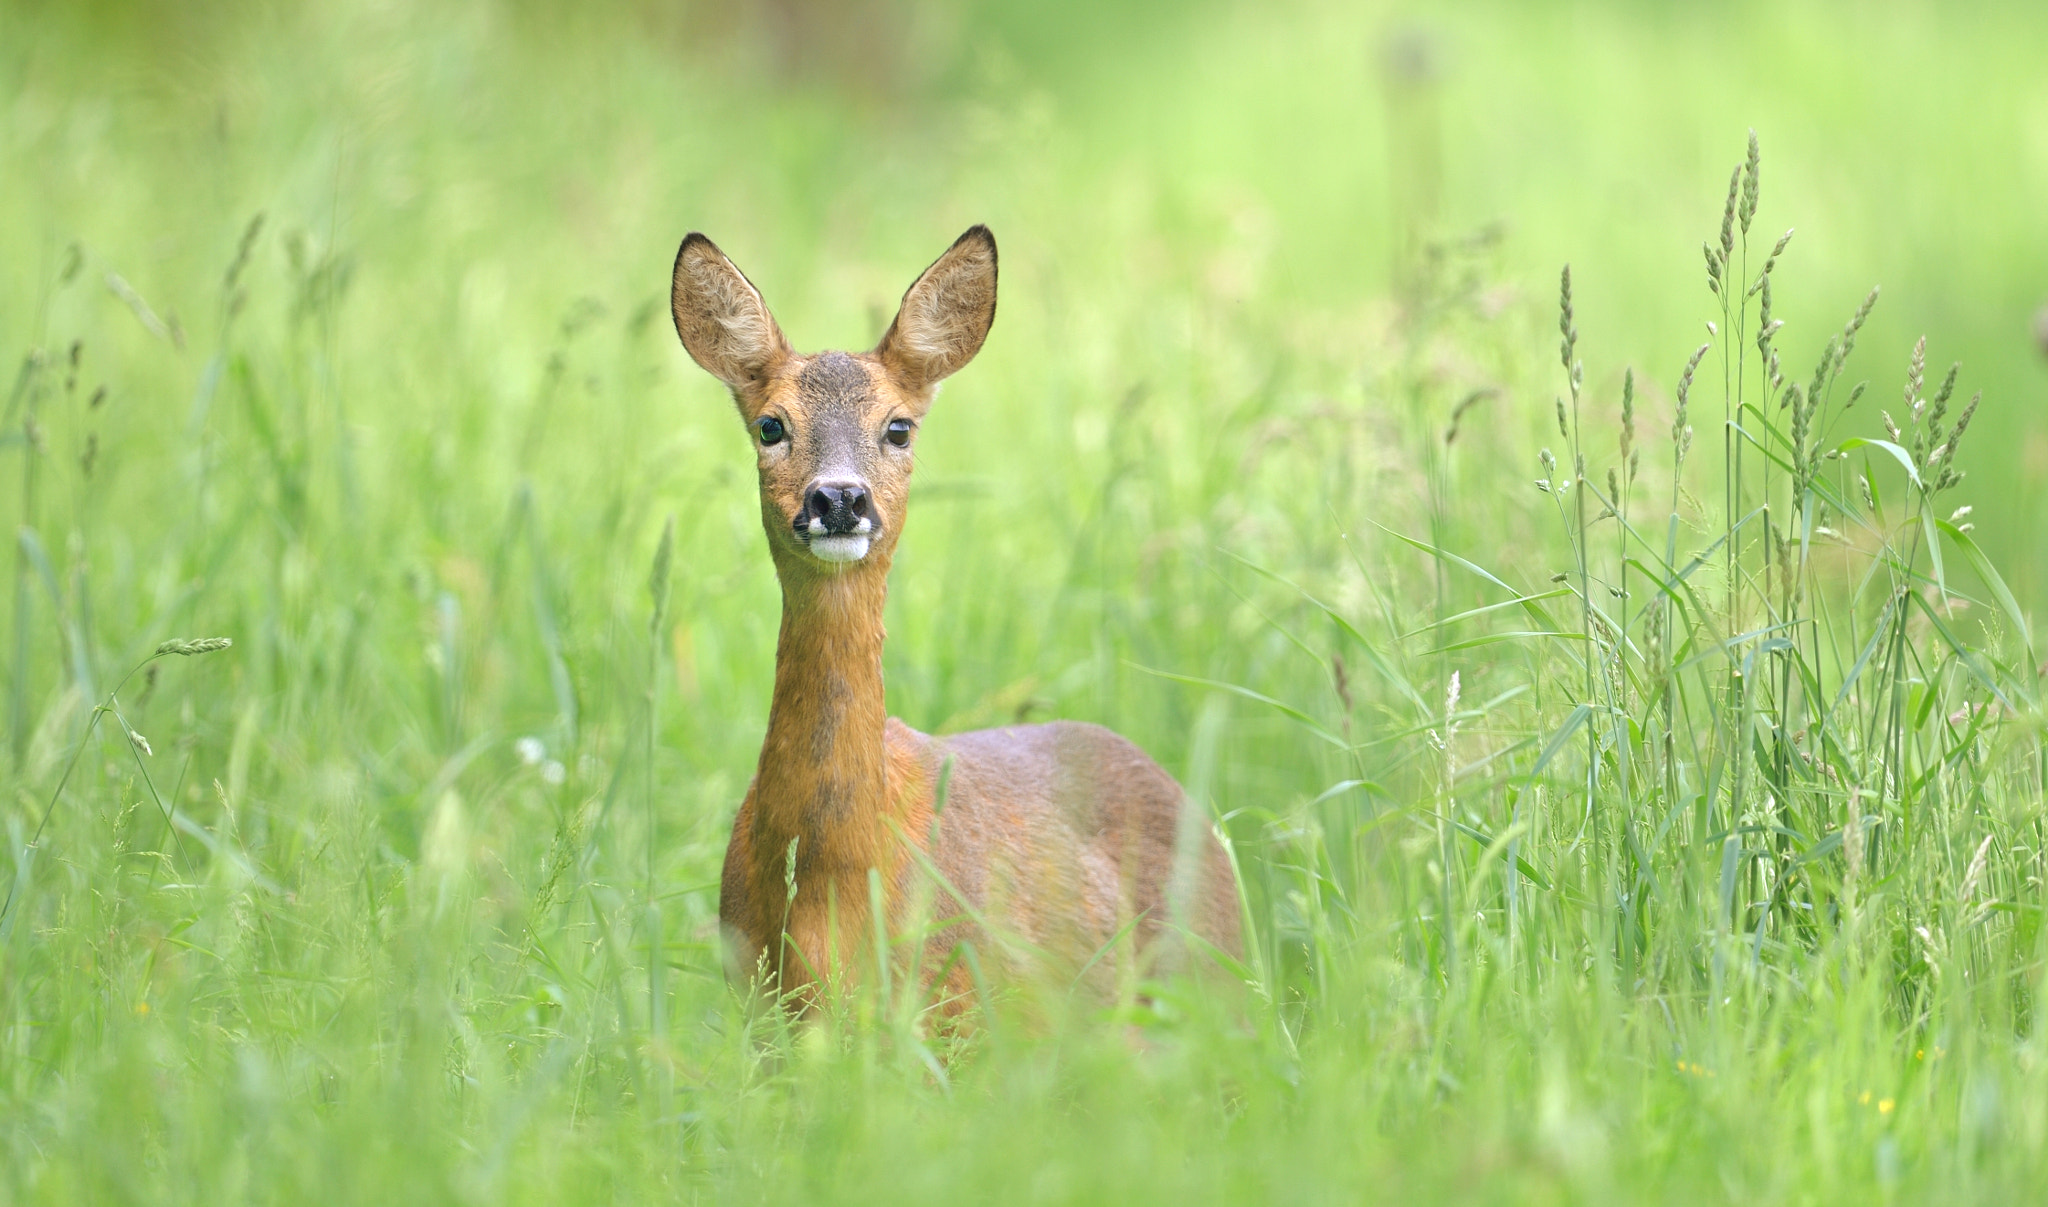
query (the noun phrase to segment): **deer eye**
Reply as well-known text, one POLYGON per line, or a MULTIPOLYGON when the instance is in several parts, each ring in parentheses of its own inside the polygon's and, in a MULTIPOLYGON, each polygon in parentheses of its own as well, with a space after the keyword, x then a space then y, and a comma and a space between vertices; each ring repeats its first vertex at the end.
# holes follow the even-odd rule
POLYGON ((772 446, 784 440, 787 435, 786 427, 782 420, 773 416, 764 416, 756 421, 754 425, 760 442, 763 446, 772 446))
POLYGON ((885 437, 890 444, 900 448, 907 447, 915 425, 911 420, 901 418, 890 421, 886 428, 885 437))

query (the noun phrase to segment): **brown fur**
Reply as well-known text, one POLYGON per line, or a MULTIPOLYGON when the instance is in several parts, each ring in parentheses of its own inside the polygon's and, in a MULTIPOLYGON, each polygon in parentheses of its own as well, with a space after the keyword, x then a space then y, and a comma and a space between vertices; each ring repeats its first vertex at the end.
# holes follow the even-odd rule
MULTIPOLYGON (((786 439, 756 446, 763 521, 784 598, 769 723, 754 781, 735 819, 721 884, 720 912, 738 978, 764 970, 786 990, 801 991, 821 978, 872 967, 868 869, 880 871, 890 932, 900 934, 922 903, 936 917, 970 919, 946 927, 928 940, 922 972, 930 977, 964 938, 1005 973, 1071 979, 1085 967, 1098 991, 1114 982, 1125 953, 1105 949, 1126 924, 1148 965, 1167 953, 1156 941, 1174 920, 1232 956, 1239 951, 1239 894, 1227 857, 1198 814, 1181 833, 1184 794, 1168 774, 1128 741, 1098 726, 1061 722, 939 737, 924 735, 885 715, 882 673, 883 614, 887 574, 904 515, 913 457, 884 438, 891 420, 922 421, 941 381, 978 353, 995 315, 997 256, 992 235, 975 226, 916 280, 881 343, 871 353, 800 356, 790 350, 757 290, 705 237, 692 233, 678 252, 671 299, 678 333, 693 359, 728 385, 748 426, 769 415, 786 425, 786 439), (851 563, 827 563, 811 553, 800 521, 807 489, 822 474, 861 481, 870 493, 874 533, 867 556, 851 563), (791 840, 796 841, 794 901, 788 898, 784 874, 791 840), (936 827, 932 807, 942 773, 949 789, 936 827), (935 865, 945 884, 935 885, 919 856, 935 865)), ((958 963, 942 991, 962 1002, 970 982, 958 963)))

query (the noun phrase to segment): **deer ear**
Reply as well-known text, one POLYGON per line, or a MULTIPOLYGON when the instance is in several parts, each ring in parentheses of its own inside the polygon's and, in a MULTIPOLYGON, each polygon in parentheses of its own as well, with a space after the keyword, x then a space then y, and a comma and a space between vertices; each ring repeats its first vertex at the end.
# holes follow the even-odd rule
POLYGON ((876 355, 907 389, 922 393, 966 365, 981 347, 994 319, 997 294, 997 248, 992 233, 982 224, 967 230, 907 291, 895 319, 877 347, 876 355))
POLYGON ((693 231, 681 243, 672 274, 672 315, 681 342, 695 362, 738 394, 763 384, 777 363, 790 354, 788 345, 756 288, 705 235, 693 231))

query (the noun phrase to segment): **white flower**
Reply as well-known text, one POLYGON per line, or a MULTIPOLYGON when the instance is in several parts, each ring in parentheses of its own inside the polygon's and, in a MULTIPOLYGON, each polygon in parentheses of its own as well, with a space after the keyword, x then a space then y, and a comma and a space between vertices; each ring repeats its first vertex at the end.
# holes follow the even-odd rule
POLYGON ((540 776, 544 783, 550 786, 559 786, 565 782, 567 773, 564 764, 559 761, 550 759, 541 765, 540 776))
POLYGON ((546 758, 546 747, 539 738, 532 736, 524 736, 514 742, 513 749, 522 763, 528 766, 536 765, 546 758))

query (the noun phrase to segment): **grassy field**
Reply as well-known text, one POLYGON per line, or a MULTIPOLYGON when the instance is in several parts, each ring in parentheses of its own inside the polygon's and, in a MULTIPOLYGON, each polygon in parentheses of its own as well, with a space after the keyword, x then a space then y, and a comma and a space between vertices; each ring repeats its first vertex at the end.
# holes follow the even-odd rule
POLYGON ((966 5, 784 2, 734 10, 548 11, 536 3, 0 6, 0 516, 15 534, 0 606, 5 732, 0 751, 0 1202, 2014 1202, 2048 1179, 2040 602, 2048 597, 2048 365, 2033 328, 2048 293, 2048 14, 2009 4, 1465 5, 966 5), (717 865, 764 730, 779 604, 740 424, 675 342, 664 295, 680 235, 705 229, 755 280, 800 348, 870 345, 914 273, 976 220, 1002 241, 1002 301, 992 339, 931 412, 889 606, 890 711, 933 732, 1060 716, 1108 723, 1159 757, 1233 841, 1255 923, 1242 1004, 1187 984, 1032 1026, 1002 1006, 965 1042, 914 1025, 916 1003, 865 994, 809 1030, 748 1017, 719 972, 717 865), (667 615, 651 625, 650 564, 675 520, 667 615))

